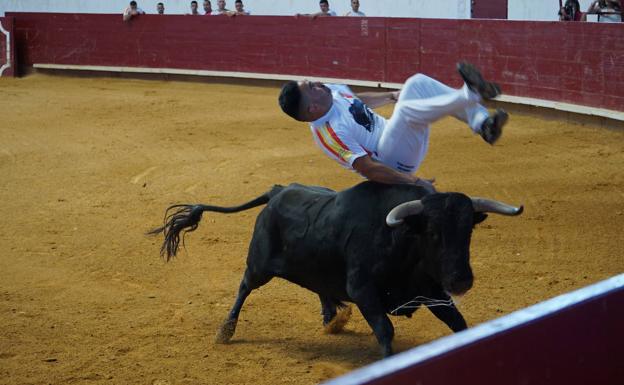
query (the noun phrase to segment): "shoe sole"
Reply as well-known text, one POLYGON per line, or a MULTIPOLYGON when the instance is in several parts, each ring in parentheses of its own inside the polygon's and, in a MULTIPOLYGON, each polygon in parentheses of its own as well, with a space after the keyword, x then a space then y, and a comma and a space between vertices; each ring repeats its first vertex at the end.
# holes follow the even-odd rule
POLYGON ((501 94, 500 88, 496 83, 488 82, 484 80, 480 72, 471 64, 466 62, 462 62, 457 65, 458 72, 464 81, 468 86, 470 88, 477 93, 484 99, 492 99, 501 94))

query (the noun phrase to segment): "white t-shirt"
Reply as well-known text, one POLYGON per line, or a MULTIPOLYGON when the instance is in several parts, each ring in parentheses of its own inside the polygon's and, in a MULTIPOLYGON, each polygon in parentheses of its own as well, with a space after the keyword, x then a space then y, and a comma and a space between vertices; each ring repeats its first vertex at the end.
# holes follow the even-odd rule
POLYGON ((363 12, 357 11, 359 12, 350 11, 346 13, 345 16, 352 17, 364 17, 366 16, 363 12))
MULTIPOLYGON (((127 7, 124 11, 124 15, 129 15, 131 13, 132 9, 131 7, 127 7)), ((136 10, 137 14, 145 14, 145 13, 141 8, 137 7, 136 10)))
POLYGON ((329 111, 322 117, 310 123, 311 132, 317 145, 331 158, 337 161, 345 168, 352 169, 352 165, 355 160, 368 154, 376 160, 378 143, 386 123, 385 119, 374 112, 359 100, 347 85, 325 84, 332 91, 333 104, 329 111))

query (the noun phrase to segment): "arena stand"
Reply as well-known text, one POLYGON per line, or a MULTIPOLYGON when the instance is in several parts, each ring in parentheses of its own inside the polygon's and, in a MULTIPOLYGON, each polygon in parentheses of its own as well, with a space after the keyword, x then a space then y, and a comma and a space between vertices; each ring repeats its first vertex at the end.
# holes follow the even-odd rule
POLYGON ((4 76, 7 77, 16 75, 15 55, 14 36, 13 28, 14 26, 13 18, 9 17, 0 17, 0 77, 4 76))
POLYGON ((323 18, 315 19, 287 17, 192 18, 184 15, 143 15, 126 24, 119 15, 85 14, 6 13, 15 18, 16 48, 21 72, 31 67, 46 68, 225 76, 268 79, 313 78, 366 86, 399 87, 412 73, 423 72, 451 85, 460 86, 454 64, 459 60, 469 60, 483 69, 486 76, 500 83, 505 91, 501 101, 526 104, 624 120, 624 57, 618 53, 624 50, 624 30, 620 26, 594 23, 527 22, 523 21, 378 18, 323 18))

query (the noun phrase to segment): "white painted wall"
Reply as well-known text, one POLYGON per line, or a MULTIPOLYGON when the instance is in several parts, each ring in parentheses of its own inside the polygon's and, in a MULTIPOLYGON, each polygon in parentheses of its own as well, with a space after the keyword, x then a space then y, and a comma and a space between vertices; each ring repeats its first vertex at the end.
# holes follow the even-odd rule
MULTIPOLYGON (((445 18, 461 19, 470 17, 470 0, 360 0, 360 10, 369 16, 396 17, 445 18)), ((128 4, 129 0, 24 0, 0 0, 0 16, 9 11, 40 12, 97 13, 121 13, 128 4)), ((314 13, 319 11, 318 0, 244 0, 245 8, 257 15, 293 15, 297 13, 314 13)), ((190 0, 161 0, 165 4, 166 14, 183 14, 189 12, 190 0)), ((330 8, 341 15, 350 10, 350 0, 329 0, 330 8)), ((156 5, 160 0, 136 0, 140 8, 149 13, 156 13, 156 5)), ((227 8, 234 8, 234 0, 227 0, 227 8)), ((216 0, 211 0, 213 8, 216 8, 216 0)), ((200 11, 202 8, 202 0, 198 0, 200 11)))

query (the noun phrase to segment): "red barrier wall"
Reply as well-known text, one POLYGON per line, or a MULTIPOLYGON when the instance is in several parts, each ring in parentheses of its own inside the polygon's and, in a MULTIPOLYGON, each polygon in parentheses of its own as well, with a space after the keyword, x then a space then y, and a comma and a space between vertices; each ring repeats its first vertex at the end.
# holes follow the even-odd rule
POLYGON ((0 76, 15 76, 16 74, 15 56, 14 31, 14 21, 12 17, 0 17, 0 76))
POLYGON ((437 346, 428 350, 426 345, 387 360, 379 362, 326 383, 328 385, 407 385, 417 384, 438 385, 456 384, 471 385, 523 385, 546 384, 585 385, 612 385, 624 383, 624 355, 621 344, 624 339, 622 324, 624 317, 624 274, 579 290, 575 291, 472 328, 463 333, 449 336, 429 344, 437 346), (477 340, 466 338, 471 334, 478 335, 477 340))
POLYGON ((422 72, 455 86, 461 84, 454 68, 456 62, 464 59, 473 62, 483 69, 486 76, 500 83, 505 94, 566 102, 620 111, 624 110, 624 29, 618 24, 507 21, 503 20, 456 20, 377 18, 322 18, 316 19, 285 17, 197 17, 178 15, 144 15, 124 24, 120 15, 6 13, 14 17, 19 62, 26 66, 39 63, 193 69, 330 77, 400 83, 413 73, 422 72))

